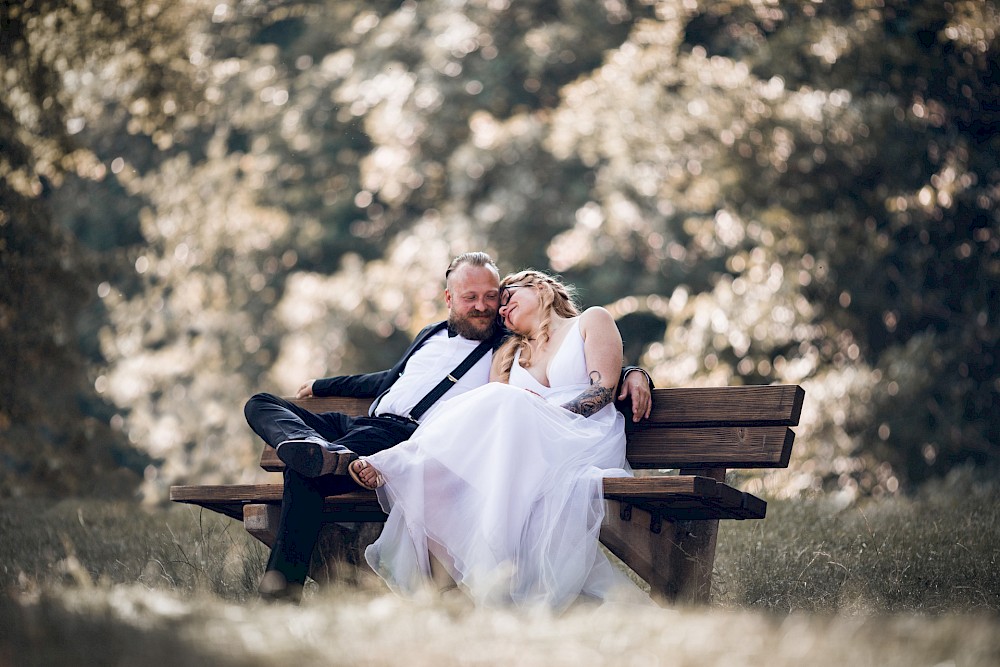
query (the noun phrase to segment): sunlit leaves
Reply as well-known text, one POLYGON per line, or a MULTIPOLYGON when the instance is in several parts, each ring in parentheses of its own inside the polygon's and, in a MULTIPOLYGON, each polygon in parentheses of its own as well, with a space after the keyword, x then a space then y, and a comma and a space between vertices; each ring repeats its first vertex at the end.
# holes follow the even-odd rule
POLYGON ((803 383, 809 394, 788 489, 839 488, 849 495, 940 472, 962 459, 988 460, 996 378, 998 204, 996 56, 999 15, 994 2, 784 2, 764 0, 569 3, 455 2, 130 2, 35 2, 11 8, 3 45, 5 148, 0 154, 0 178, 25 201, 47 201, 54 220, 94 251, 103 268, 90 287, 104 310, 81 327, 99 367, 91 385, 116 406, 109 423, 140 447, 170 460, 150 473, 150 489, 188 470, 230 478, 251 474, 254 446, 237 407, 251 390, 291 391, 306 376, 386 367, 413 332, 440 315, 441 269, 456 252, 480 248, 496 253, 503 269, 550 267, 578 284, 587 304, 603 303, 631 324, 628 348, 663 384, 803 383))

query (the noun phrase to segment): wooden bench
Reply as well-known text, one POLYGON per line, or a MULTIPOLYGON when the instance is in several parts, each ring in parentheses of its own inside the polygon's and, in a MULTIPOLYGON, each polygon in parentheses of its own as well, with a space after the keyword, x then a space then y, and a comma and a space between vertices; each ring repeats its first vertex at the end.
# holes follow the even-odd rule
MULTIPOLYGON (((603 481, 607 510, 600 537, 603 544, 650 585, 653 596, 666 601, 708 602, 720 519, 763 519, 767 504, 761 499, 724 483, 728 469, 787 467, 795 437, 790 427, 798 424, 805 391, 795 385, 655 389, 651 418, 633 424, 629 419, 630 409, 619 406, 627 416, 627 458, 638 474, 633 478, 608 478, 603 481)), ((282 483, 244 485, 172 486, 170 500, 199 505, 241 521, 248 532, 269 546, 274 543, 282 494, 282 483)), ((325 499, 326 520, 331 523, 382 522, 386 519, 373 492, 361 490, 325 499)), ((365 414, 371 399, 337 398, 311 398, 294 402, 314 412, 336 411, 351 414, 365 414)), ((283 465, 272 448, 265 445, 260 464, 267 471, 282 471, 283 465)))

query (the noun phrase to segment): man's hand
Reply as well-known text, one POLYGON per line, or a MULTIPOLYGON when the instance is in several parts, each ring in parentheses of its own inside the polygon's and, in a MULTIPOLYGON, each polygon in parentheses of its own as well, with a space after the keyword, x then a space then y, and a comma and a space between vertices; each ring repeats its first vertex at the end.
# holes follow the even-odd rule
POLYGON ((633 372, 628 372, 622 382, 620 395, 617 400, 623 400, 631 396, 634 423, 650 416, 652 404, 650 386, 645 374, 636 370, 633 372))
POLYGON ((313 384, 315 381, 315 379, 310 379, 302 385, 300 387, 296 393, 296 398, 300 399, 313 396, 313 384))

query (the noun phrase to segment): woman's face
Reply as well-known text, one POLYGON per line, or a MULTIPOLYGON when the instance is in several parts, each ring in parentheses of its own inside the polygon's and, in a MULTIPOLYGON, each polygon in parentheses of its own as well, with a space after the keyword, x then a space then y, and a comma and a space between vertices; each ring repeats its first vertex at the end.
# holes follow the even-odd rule
POLYGON ((540 300, 536 285, 532 284, 517 283, 508 285, 501 290, 499 313, 508 329, 520 334, 529 334, 539 321, 540 300))

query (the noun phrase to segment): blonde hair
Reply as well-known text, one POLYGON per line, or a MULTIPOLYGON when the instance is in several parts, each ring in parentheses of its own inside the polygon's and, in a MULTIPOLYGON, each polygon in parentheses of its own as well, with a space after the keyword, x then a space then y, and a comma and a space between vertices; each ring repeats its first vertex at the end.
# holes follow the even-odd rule
MULTIPOLYGON (((530 286, 537 290, 539 298, 540 324, 535 337, 544 342, 549 340, 553 314, 566 318, 579 316, 579 310, 574 300, 575 292, 574 288, 561 282, 555 278, 540 271, 529 269, 508 275, 501 281, 501 293, 507 285, 530 286)), ((531 363, 531 349, 529 343, 532 338, 527 334, 522 334, 511 331, 510 336, 494 355, 501 377, 505 380, 509 379, 509 375, 516 352, 520 350, 520 362, 523 367, 529 367, 531 363)))

